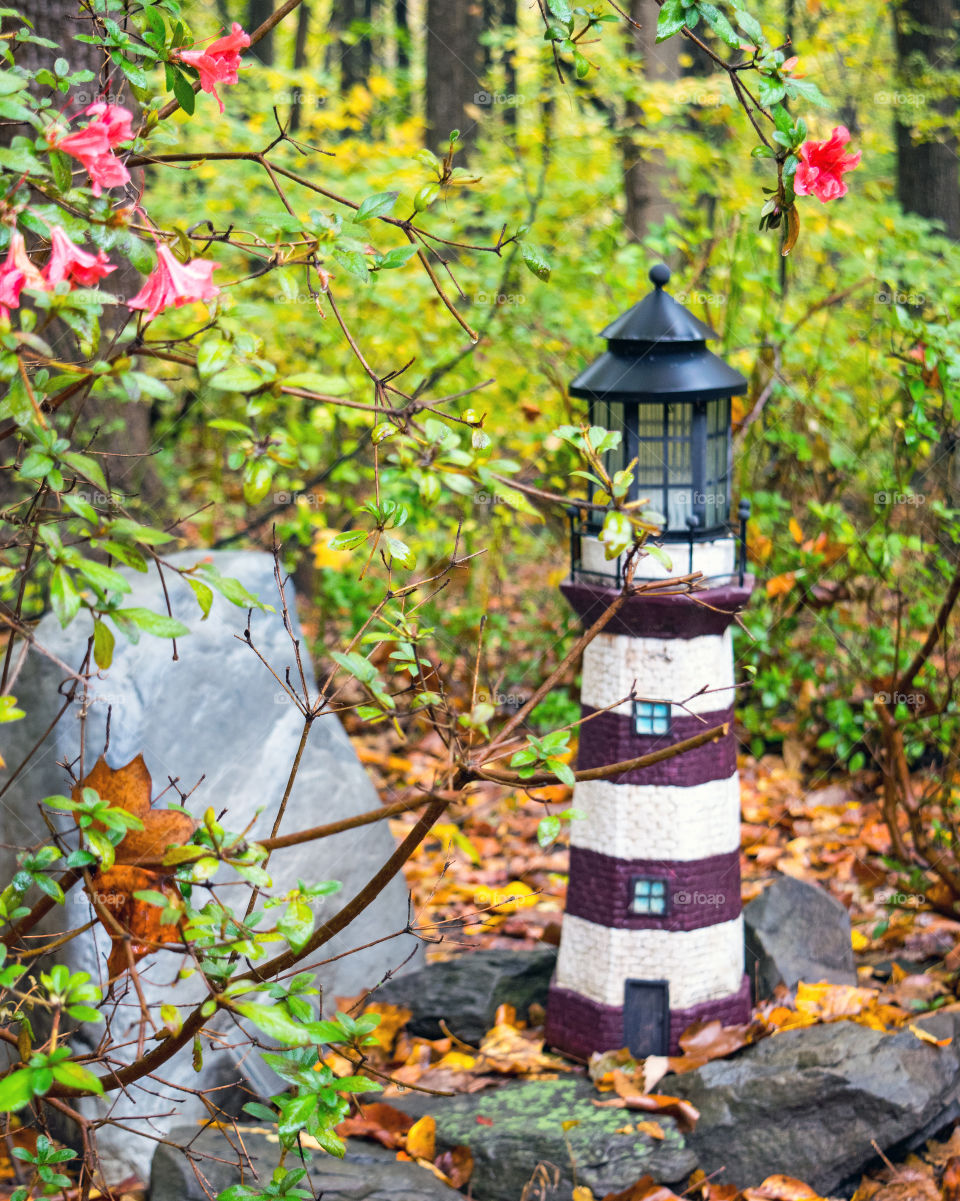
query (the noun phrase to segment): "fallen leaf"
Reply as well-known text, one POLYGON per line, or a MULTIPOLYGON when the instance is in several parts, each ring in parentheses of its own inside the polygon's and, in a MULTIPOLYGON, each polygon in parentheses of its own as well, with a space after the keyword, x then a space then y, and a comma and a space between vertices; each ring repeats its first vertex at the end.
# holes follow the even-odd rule
POLYGON ((693 1129, 700 1115, 698 1110, 688 1101, 665 1095, 631 1093, 606 1101, 593 1101, 594 1106, 601 1108, 623 1108, 640 1110, 674 1118, 682 1131, 689 1131, 693 1129))
POLYGON ((121 864, 91 877, 89 892, 101 922, 111 939, 112 945, 107 967, 109 979, 114 980, 131 966, 125 949, 129 945, 133 960, 137 961, 158 945, 182 941, 177 922, 161 924, 162 907, 136 899, 135 893, 149 890, 162 893, 171 909, 182 907, 182 897, 173 879, 160 871, 121 864), (112 924, 102 916, 101 908, 113 918, 112 924), (128 945, 124 934, 130 935, 132 941, 128 945))
POLYGON ((606 1194, 602 1201, 680 1201, 676 1194, 664 1186, 656 1184, 651 1176, 645 1175, 634 1184, 622 1192, 606 1194))
POLYGON ((81 800, 83 788, 92 788, 113 807, 124 809, 142 822, 144 829, 128 831, 116 849, 116 864, 140 865, 162 863, 166 848, 171 845, 184 845, 189 842, 197 824, 185 813, 176 809, 151 810, 152 780, 141 753, 127 764, 117 769, 110 768, 102 755, 83 781, 73 787, 72 796, 74 800, 81 800))
POLYGON ((644 1120, 636 1123, 636 1132, 640 1133, 644 1133, 657 1140, 662 1140, 666 1137, 662 1126, 657 1122, 653 1120, 644 1120))
POLYGON ((444 1152, 434 1161, 436 1167, 446 1181, 455 1189, 463 1189, 469 1181, 474 1168, 474 1159, 468 1146, 458 1146, 444 1152))
POLYGON ((419 1159, 433 1160, 435 1155, 436 1127, 436 1120, 431 1115, 424 1115, 411 1126, 406 1135, 405 1149, 410 1156, 419 1159))
POLYGON ((816 1191, 798 1179, 783 1175, 773 1175, 765 1179, 759 1187, 743 1190, 744 1201, 824 1201, 816 1191))
POLYGON ((336 1132, 343 1137, 353 1136, 370 1138, 391 1149, 403 1149, 407 1134, 414 1125, 414 1119, 409 1115, 384 1102, 373 1102, 363 1106, 362 1112, 345 1119, 337 1125, 336 1132))
POLYGON ((960 1201, 960 1157, 954 1156, 946 1164, 942 1182, 942 1201, 960 1201))

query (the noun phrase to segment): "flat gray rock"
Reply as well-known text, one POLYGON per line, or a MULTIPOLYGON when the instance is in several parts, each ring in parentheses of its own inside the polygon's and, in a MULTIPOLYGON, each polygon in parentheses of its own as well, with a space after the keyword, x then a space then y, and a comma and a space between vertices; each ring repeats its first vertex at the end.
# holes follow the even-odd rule
POLYGON ((821 888, 788 876, 781 876, 744 908, 745 966, 753 987, 755 1000, 767 999, 782 982, 792 991, 800 980, 810 983, 826 980, 832 983, 856 984, 856 976, 849 917, 843 905, 821 888))
POLYGON ((886 1034, 846 1020, 777 1034, 725 1060, 716 1060, 692 1073, 664 1078, 659 1091, 689 1099, 702 1113, 696 1128, 686 1139, 706 1173, 742 1188, 758 1186, 766 1176, 776 1173, 797 1177, 826 1195, 861 1171, 877 1155, 873 1143, 895 1157, 899 1150, 932 1135, 959 1112, 960 1050, 956 1045, 957 1015, 941 1014, 918 1019, 923 1028, 938 1038, 954 1037, 952 1044, 941 1048, 922 1041, 908 1031, 886 1034))
POLYGON ((517 1201, 540 1163, 558 1170, 558 1188, 546 1194, 552 1201, 569 1201, 573 1187, 572 1154, 578 1184, 589 1186, 596 1198, 624 1190, 648 1172, 660 1183, 680 1183, 697 1167, 696 1157, 671 1118, 657 1118, 666 1136, 660 1141, 642 1133, 616 1133, 650 1115, 619 1108, 598 1108, 592 1101, 601 1099, 590 1082, 579 1076, 512 1084, 493 1090, 441 1099, 427 1109, 437 1120, 437 1151, 468 1145, 476 1163, 469 1187, 475 1201, 517 1201), (564 1122, 578 1123, 564 1131, 564 1122))
POLYGON ((461 1041, 477 1045, 492 1026, 498 1005, 508 1003, 516 1009, 518 1017, 525 1019, 532 1003, 546 1004, 550 979, 555 967, 557 948, 545 947, 531 950, 481 950, 462 954, 452 959, 430 964, 389 981, 377 993, 376 1000, 410 1008, 412 1016, 406 1028, 416 1036, 432 1039, 443 1037, 441 1019, 461 1041))
MULTIPOLYGON (((179 661, 172 661, 170 641, 144 635, 135 646, 118 637, 114 663, 93 686, 86 731, 85 771, 90 769, 103 748, 108 705, 112 711, 108 764, 117 768, 143 752, 157 795, 174 776, 186 792, 203 780, 186 804, 195 816, 212 806, 229 830, 240 831, 253 822, 252 837, 268 835, 293 762, 302 726, 300 714, 253 651, 239 639, 247 613, 217 596, 206 622, 187 584, 166 573, 173 614, 191 628, 191 635, 178 640, 179 661)), ((376 809, 379 800, 336 716, 315 721, 282 824, 286 832, 376 809)), ((319 921, 356 893, 392 853, 395 844, 385 822, 275 853, 270 865, 274 896, 281 896, 298 882, 341 881, 342 892, 314 904, 319 921)), ((71 709, 45 740, 29 766, 4 795, 2 843, 28 845, 48 837, 37 804, 44 796, 71 791, 69 778, 57 761, 73 761, 79 753, 80 721, 71 709)), ((231 1053, 207 1045, 202 1073, 193 1073, 189 1046, 160 1072, 171 1088, 156 1086, 160 1095, 111 1096, 113 1116, 128 1120, 154 1113, 153 1130, 205 1115, 199 1098, 177 1092, 176 1085, 208 1090, 238 1077, 231 1053)), ((57 691, 64 672, 49 660, 32 651, 13 691, 29 716, 4 728, 4 783, 52 721, 61 701, 57 691)), ((325 1013, 334 1011, 336 995, 353 995, 378 983, 417 947, 413 936, 403 935, 319 968, 325 1013)), ((325 945, 330 959, 405 927, 409 897, 402 877, 397 877, 354 923, 325 945)), ((181 566, 209 558, 223 576, 235 577, 264 602, 278 605, 271 556, 262 552, 190 552, 167 556, 181 566)), ((194 981, 175 983, 181 956, 160 952, 139 965, 149 1003, 188 1004, 202 992, 194 981)), ((97 1139, 112 1179, 143 1171, 153 1145, 128 1132, 105 1126, 97 1139)), ((254 643, 282 680, 286 667, 297 680, 293 649, 279 614, 253 612, 250 629, 254 643)), ((82 662, 90 629, 81 618, 64 632, 50 614, 37 626, 37 640, 74 669, 82 662)), ((57 958, 102 980, 110 943, 99 926, 71 942, 57 958)), ((134 587, 126 604, 164 611, 158 576, 124 571, 134 587)), ((85 896, 74 888, 65 909, 51 915, 61 929, 82 926, 92 914, 85 896)), ((122 1042, 124 1019, 136 1012, 131 989, 113 1029, 122 1042)), ((292 586, 287 588, 290 616, 299 637, 292 586)), ((301 648, 313 696, 316 688, 305 647, 301 648)), ((10 851, 0 851, 3 872, 10 872, 10 851)))
MULTIPOLYGON (((323 1201, 456 1201, 463 1196, 414 1162, 396 1161, 396 1153, 358 1140, 349 1140, 347 1154, 342 1160, 316 1150, 307 1165, 310 1184, 323 1201)), ((166 1144, 158 1146, 153 1158, 150 1177, 150 1201, 206 1201, 242 1179, 230 1142, 235 1146, 237 1140, 227 1131, 197 1131, 197 1127, 183 1126, 172 1129, 169 1137, 181 1146, 189 1146, 190 1156, 166 1144)), ((268 1183, 281 1151, 277 1139, 243 1128, 243 1146, 261 1182, 268 1183)), ((300 1165, 295 1155, 288 1155, 285 1166, 288 1170, 300 1165)), ((242 1182, 253 1184, 256 1179, 247 1171, 242 1182)))

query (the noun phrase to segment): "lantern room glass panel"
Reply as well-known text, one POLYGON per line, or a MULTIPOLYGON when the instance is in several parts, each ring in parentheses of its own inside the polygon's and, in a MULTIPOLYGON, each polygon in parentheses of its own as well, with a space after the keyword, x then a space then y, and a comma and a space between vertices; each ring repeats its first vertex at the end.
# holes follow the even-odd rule
MULTIPOLYGON (((731 461, 730 398, 705 401, 647 401, 596 399, 590 404, 590 423, 621 434, 621 446, 604 454, 604 467, 611 476, 635 460, 630 500, 646 499, 649 510, 663 518, 662 537, 675 541, 706 537, 725 526, 728 520, 731 461)), ((594 513, 587 522, 593 532, 599 529, 600 518, 594 513)))

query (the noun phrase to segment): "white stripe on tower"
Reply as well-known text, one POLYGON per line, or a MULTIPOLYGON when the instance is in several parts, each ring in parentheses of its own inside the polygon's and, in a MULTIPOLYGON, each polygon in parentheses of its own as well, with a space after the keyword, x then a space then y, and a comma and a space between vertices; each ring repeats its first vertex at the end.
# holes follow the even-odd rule
POLYGON ((738 774, 734 772, 729 778, 691 786, 618 784, 610 781, 589 781, 577 783, 572 806, 584 812, 584 818, 572 820, 570 833, 571 845, 624 859, 692 861, 737 850, 740 842, 740 795, 738 774))
POLYGON ((741 987, 743 968, 743 918, 688 931, 657 929, 639 930, 605 927, 566 912, 554 984, 607 1006, 623 1007, 625 979, 668 980, 670 1009, 674 1011, 733 994, 741 987))
POLYGON ((600 633, 584 651, 580 702, 597 710, 616 705, 615 711, 630 715, 632 707, 629 701, 624 702, 636 682, 636 694, 645 699, 678 702, 689 700, 685 711, 697 714, 725 709, 735 701, 732 633, 729 628, 721 635, 704 635, 689 639, 641 637, 600 633), (705 686, 711 690, 699 696, 694 695, 705 686))

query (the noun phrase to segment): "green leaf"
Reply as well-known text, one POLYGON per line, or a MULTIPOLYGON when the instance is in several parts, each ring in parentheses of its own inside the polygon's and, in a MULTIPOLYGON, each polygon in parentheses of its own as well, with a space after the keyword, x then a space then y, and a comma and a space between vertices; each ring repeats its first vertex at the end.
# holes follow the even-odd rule
POLYGON ((57 565, 51 578, 50 589, 50 599, 53 610, 62 628, 66 628, 76 615, 82 605, 82 599, 75 587, 69 574, 62 565, 57 565))
POLYGON ((118 571, 96 561, 85 559, 81 559, 75 564, 83 576, 104 593, 111 592, 129 593, 132 589, 130 583, 118 571))
POLYGON ((761 76, 758 81, 757 88, 758 97, 761 103, 766 106, 771 106, 779 103, 786 94, 786 88, 782 81, 777 78, 761 76))
POLYGON ((673 36, 683 28, 686 18, 686 13, 681 0, 664 0, 658 16, 656 35, 656 43, 661 42, 673 36))
POLYGON ((308 1029, 292 1020, 282 1007, 278 1005, 267 1006, 251 1002, 240 1002, 233 1005, 234 1009, 269 1037, 286 1046, 302 1046, 309 1045, 315 1041, 308 1029))
POLYGON ((103 1091, 103 1086, 94 1074, 73 1061, 66 1061, 53 1066, 52 1070, 54 1078, 57 1082, 68 1087, 101 1095, 103 1091))
POLYGON ((212 604, 214 596, 212 589, 201 581, 190 576, 186 577, 187 582, 193 591, 201 608, 202 620, 204 620, 208 617, 212 604))
POLYGON ((171 617, 155 613, 148 609, 141 607, 132 607, 115 611, 115 615, 132 622, 140 629, 147 633, 157 637, 174 638, 186 636, 190 633, 189 628, 179 621, 171 617))
POLYGON ((704 18, 717 35, 728 45, 735 49, 739 49, 741 39, 734 29, 725 15, 712 4, 701 2, 697 5, 704 18))
POLYGON ((18 1110, 32 1101, 34 1095, 32 1083, 32 1071, 25 1069, 12 1072, 0 1081, 0 1112, 10 1112, 18 1110))
POLYGON ((354 216, 353 221, 359 223, 391 213, 399 196, 399 191, 386 191, 369 196, 361 204, 354 216))
POLYGON ((750 14, 739 8, 734 8, 734 16, 737 24, 757 46, 761 46, 764 41, 763 31, 759 21, 750 14))
POLYGON ((537 840, 542 849, 549 846, 556 840, 561 828, 561 818, 557 815, 548 815, 541 819, 538 825, 537 832, 537 840))
POLYGON ((533 274, 543 281, 549 280, 551 271, 550 265, 537 247, 525 242, 520 244, 520 250, 524 263, 533 274))
POLYGON ((328 375, 313 371, 307 371, 294 374, 284 379, 285 386, 293 387, 324 394, 339 396, 347 394, 351 389, 350 383, 344 377, 328 375))
POLYGON ((274 472, 273 463, 263 458, 249 460, 245 465, 243 473, 243 490, 244 498, 248 504, 253 505, 259 504, 265 497, 272 486, 274 472))
POLYGON ((562 21, 570 21, 573 15, 568 0, 548 0, 548 7, 552 15, 562 21))
POLYGON ((200 378, 206 380, 228 365, 234 353, 232 344, 222 339, 213 337, 206 339, 200 345, 197 352, 197 368, 200 378))
POLYGON ((183 110, 189 115, 193 115, 196 103, 196 96, 190 82, 184 74, 174 68, 173 89, 174 95, 183 110))
POLYGON ((95 664, 104 671, 109 668, 112 662, 115 644, 115 637, 112 631, 107 627, 103 621, 96 620, 94 624, 94 646, 93 651, 95 664))
POLYGON ((402 267, 419 251, 415 244, 393 248, 386 253, 378 264, 379 269, 394 269, 402 267))

